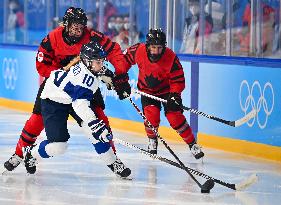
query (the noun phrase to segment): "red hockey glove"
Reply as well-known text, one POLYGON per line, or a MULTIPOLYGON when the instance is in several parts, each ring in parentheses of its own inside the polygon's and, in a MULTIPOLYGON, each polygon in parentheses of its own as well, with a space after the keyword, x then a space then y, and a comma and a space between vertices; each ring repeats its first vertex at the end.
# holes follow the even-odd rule
POLYGON ((167 101, 167 111, 181 111, 182 109, 182 100, 180 94, 176 93, 170 93, 168 98, 167 101))
POLYGON ((113 83, 115 90, 116 91, 118 95, 120 100, 122 100, 130 96, 131 92, 131 88, 129 82, 128 83, 129 78, 127 73, 125 74, 116 75, 113 79, 113 83))

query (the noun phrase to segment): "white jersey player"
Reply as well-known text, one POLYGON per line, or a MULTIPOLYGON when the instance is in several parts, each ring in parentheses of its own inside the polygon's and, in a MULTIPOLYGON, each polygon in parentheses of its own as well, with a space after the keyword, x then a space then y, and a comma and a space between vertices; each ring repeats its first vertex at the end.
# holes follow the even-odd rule
POLYGON ((100 157, 104 160, 108 167, 118 176, 122 178, 126 178, 131 174, 131 170, 124 165, 116 156, 110 146, 109 140, 112 140, 112 134, 103 121, 98 119, 90 107, 90 101, 99 87, 100 79, 106 72, 103 65, 106 56, 106 52, 102 48, 97 42, 91 42, 81 47, 80 60, 76 65, 70 67, 69 71, 59 70, 53 71, 47 81, 41 96, 41 100, 42 114, 44 122, 47 139, 35 146, 27 147, 24 151, 24 160, 26 168, 36 171, 36 164, 38 163, 38 159, 52 157, 65 152, 67 148, 67 142, 70 137, 67 128, 67 120, 72 106, 75 112, 83 121, 82 126, 85 133, 91 141, 100 157))

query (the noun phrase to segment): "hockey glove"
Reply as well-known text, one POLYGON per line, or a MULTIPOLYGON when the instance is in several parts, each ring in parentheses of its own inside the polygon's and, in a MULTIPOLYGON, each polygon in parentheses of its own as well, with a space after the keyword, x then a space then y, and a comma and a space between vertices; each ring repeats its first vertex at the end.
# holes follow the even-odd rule
POLYGON ((125 74, 116 75, 113 79, 113 83, 115 90, 116 91, 118 95, 120 100, 122 100, 130 96, 131 92, 131 88, 129 82, 128 83, 129 78, 127 73, 125 74))
POLYGON ((107 69, 105 69, 103 73, 100 76, 102 82, 106 84, 108 90, 112 90, 114 89, 113 80, 114 74, 111 70, 107 69))
POLYGON ((104 143, 107 142, 108 142, 113 139, 112 133, 110 132, 105 124, 102 120, 97 119, 88 123, 88 125, 92 131, 92 134, 95 139, 100 141, 104 143))
POLYGON ((181 111, 182 109, 182 100, 180 94, 176 93, 170 93, 168 98, 167 101, 167 111, 181 111))

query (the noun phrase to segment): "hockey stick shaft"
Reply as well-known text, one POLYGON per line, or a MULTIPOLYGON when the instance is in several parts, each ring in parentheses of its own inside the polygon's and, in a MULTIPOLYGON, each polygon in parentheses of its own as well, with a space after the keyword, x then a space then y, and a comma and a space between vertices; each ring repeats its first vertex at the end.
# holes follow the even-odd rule
MULTIPOLYGON (((182 110, 183 109, 192 113, 203 116, 204 117, 217 121, 230 126, 237 127, 247 122, 254 117, 255 117, 256 113, 255 109, 250 112, 245 116, 235 121, 231 121, 219 118, 205 113, 195 109, 187 107, 188 106, 182 106, 182 110)), ((167 103, 167 100, 151 95, 137 90, 133 90, 134 92, 149 98, 165 103, 167 103)))
POLYGON ((141 116, 143 119, 147 124, 153 131, 154 133, 161 141, 168 150, 174 157, 183 168, 190 176, 202 190, 202 186, 198 181, 190 172, 185 166, 183 163, 171 149, 165 141, 159 134, 158 132, 154 127, 147 119, 140 109, 138 107, 133 101, 130 96, 129 99, 129 100, 133 106, 141 116))
POLYGON ((126 142, 120 139, 116 138, 113 140, 119 144, 123 145, 137 151, 154 159, 156 159, 176 167, 182 169, 188 169, 191 173, 204 178, 207 179, 211 179, 216 183, 226 187, 233 190, 240 190, 244 189, 255 182, 257 180, 257 176, 255 174, 251 176, 239 184, 234 184, 225 182, 215 178, 207 175, 201 172, 188 167, 183 167, 179 164, 178 163, 158 155, 154 154, 152 154, 141 148, 128 142, 126 142))

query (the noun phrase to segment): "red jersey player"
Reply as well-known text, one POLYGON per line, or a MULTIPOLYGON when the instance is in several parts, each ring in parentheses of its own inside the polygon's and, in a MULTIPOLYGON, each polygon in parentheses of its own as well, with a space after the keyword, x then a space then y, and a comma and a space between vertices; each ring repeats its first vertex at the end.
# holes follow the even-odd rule
MULTIPOLYGON (((160 29, 150 29, 149 33, 146 36, 146 43, 139 43, 128 48, 125 53, 126 67, 115 69, 116 76, 114 79, 115 88, 120 99, 123 99, 131 93, 130 86, 128 82, 128 76, 127 72, 133 64, 137 64, 139 69, 138 82, 137 86, 139 90, 167 100, 167 104, 163 104, 165 114, 171 126, 182 138, 189 147, 192 153, 196 159, 202 158, 204 154, 196 142, 191 128, 186 120, 181 107, 182 103, 181 94, 185 87, 185 80, 182 66, 176 54, 170 49, 166 47, 166 34, 160 29)), ((146 117, 157 130, 161 121, 160 120, 161 102, 142 96, 141 101, 144 113, 146 117)), ((156 136, 145 122, 145 130, 149 139, 148 150, 151 153, 156 154, 158 142, 156 136)))
MULTIPOLYGON (((113 42, 106 36, 104 34, 94 30, 90 30, 86 27, 87 19, 85 12, 80 8, 69 7, 66 11, 63 18, 63 25, 58 27, 49 33, 42 41, 37 52, 36 63, 36 67, 39 74, 43 77, 48 78, 51 71, 62 68, 68 64, 75 56, 79 55, 82 45, 83 45, 91 41, 95 41, 101 44, 106 52, 108 53, 107 59, 116 67, 123 66, 125 60, 120 47, 117 43, 113 42)), ((45 84, 45 80, 40 86, 37 96, 32 114, 26 122, 16 146, 15 152, 9 160, 4 163, 4 167, 9 171, 14 170, 19 165, 22 160, 23 155, 22 150, 23 147, 33 145, 35 142, 38 136, 44 128, 41 110, 40 96, 45 84)), ((104 102, 100 90, 97 91, 91 103, 91 107, 99 119, 103 120, 109 128, 108 117, 103 113, 104 107, 104 102)), ((73 111, 71 115, 77 120, 77 121, 81 126, 81 120, 73 111)), ((36 167, 26 171, 32 174, 36 171, 36 167)))

